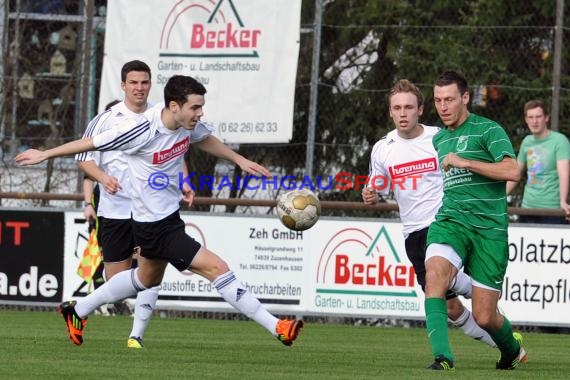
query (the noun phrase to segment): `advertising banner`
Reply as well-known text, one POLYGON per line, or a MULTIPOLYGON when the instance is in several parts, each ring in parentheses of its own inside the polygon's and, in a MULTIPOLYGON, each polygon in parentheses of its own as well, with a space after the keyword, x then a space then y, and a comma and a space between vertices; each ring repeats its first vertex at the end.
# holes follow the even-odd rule
POLYGON ((15 302, 38 302, 59 303, 62 297, 63 277, 63 256, 64 252, 63 241, 64 229, 63 218, 64 212, 26 211, 20 211, 0 210, 0 300, 6 303, 15 302))
MULTIPOLYGON (((424 294, 416 280, 414 270, 406 256, 401 223, 382 220, 321 219, 312 229, 302 232, 293 232, 282 226, 276 217, 211 216, 183 213, 182 217, 186 224, 186 231, 203 245, 224 259, 242 282, 269 310, 285 314, 424 319, 424 294)), ((568 228, 554 226, 532 227, 514 225, 509 228, 509 262, 499 306, 514 324, 537 325, 569 325, 568 312, 570 305, 570 236, 568 228)), ((158 306, 170 308, 234 312, 233 308, 224 301, 206 279, 186 271, 181 273, 168 265, 161 287, 158 306)), ((87 241, 87 226, 79 212, 70 212, 65 215, 65 250, 63 299, 82 297, 88 289, 76 272, 79 260, 87 241)), ((0 294, 3 298, 20 277, 34 277, 37 269, 38 285, 42 276, 52 272, 57 279, 57 270, 45 270, 44 265, 58 265, 53 258, 42 260, 42 266, 23 262, 17 264, 19 269, 12 274, 4 269, 14 265, 5 260, 7 241, 16 236, 14 227, 8 227, 2 220, 2 265, 0 272, 0 294)), ((52 236, 59 236, 52 231, 49 244, 45 244, 46 233, 35 240, 43 250, 53 246, 52 236)), ((28 228, 19 227, 22 243, 28 228)), ((25 220, 19 217, 9 220, 21 222, 25 220)), ((469 299, 463 301, 470 308, 469 299)))
POLYGON ((511 320, 520 322, 558 324, 570 324, 570 229, 566 226, 557 227, 553 226, 549 228, 525 227, 509 228, 509 265, 504 281, 500 304, 504 309, 511 320))
POLYGON ((151 67, 153 84, 149 98, 154 104, 163 101, 163 86, 172 75, 189 75, 201 82, 207 89, 204 121, 211 123, 222 140, 229 143, 288 142, 292 136, 295 84, 299 47, 301 0, 114 0, 109 2, 106 23, 105 53, 99 104, 101 108, 113 99, 122 99, 120 71, 125 62, 136 59, 146 62, 151 67))
POLYGON ((405 251, 401 225, 397 223, 332 221, 321 220, 311 229, 310 250, 313 262, 309 292, 310 298, 307 303, 309 313, 317 313, 368 316, 393 316, 419 318, 424 317, 423 296, 421 288, 417 283, 414 270, 407 258, 405 251))

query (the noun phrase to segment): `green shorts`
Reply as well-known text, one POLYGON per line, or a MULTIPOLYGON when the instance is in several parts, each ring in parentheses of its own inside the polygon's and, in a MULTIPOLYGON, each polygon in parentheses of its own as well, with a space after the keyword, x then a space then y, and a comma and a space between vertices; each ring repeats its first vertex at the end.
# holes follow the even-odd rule
POLYGON ((494 289, 501 290, 508 263, 508 240, 491 240, 484 237, 481 233, 475 232, 468 228, 460 224, 449 221, 435 221, 430 226, 427 239, 427 245, 434 243, 445 244, 450 245, 462 259, 465 273, 469 274, 473 280, 494 289))

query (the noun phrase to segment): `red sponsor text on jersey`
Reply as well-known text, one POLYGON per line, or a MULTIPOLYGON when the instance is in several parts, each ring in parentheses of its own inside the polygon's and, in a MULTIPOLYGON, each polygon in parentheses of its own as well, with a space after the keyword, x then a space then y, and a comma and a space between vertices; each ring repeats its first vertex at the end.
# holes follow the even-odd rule
POLYGON ((176 143, 170 148, 159 152, 154 152, 153 157, 152 164, 161 164, 167 162, 173 158, 183 154, 189 149, 190 143, 189 137, 186 138, 176 143))
POLYGON ((233 23, 227 23, 225 27, 217 30, 213 29, 213 25, 210 24, 207 31, 204 24, 197 23, 192 25, 192 31, 190 43, 190 48, 194 49, 207 48, 205 49, 224 48, 256 48, 258 44, 258 40, 261 34, 261 30, 257 29, 244 29, 246 28, 234 29, 233 23))
POLYGON ((429 172, 437 170, 437 162, 435 157, 431 157, 426 159, 395 165, 389 168, 390 174, 392 178, 396 178, 404 176, 408 176, 414 174, 429 172))

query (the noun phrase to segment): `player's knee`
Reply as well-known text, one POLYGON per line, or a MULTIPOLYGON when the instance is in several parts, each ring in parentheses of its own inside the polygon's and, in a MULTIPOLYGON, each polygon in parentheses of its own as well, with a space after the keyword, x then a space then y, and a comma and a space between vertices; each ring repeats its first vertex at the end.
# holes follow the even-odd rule
POLYGON ((432 288, 444 288, 447 290, 446 284, 446 280, 447 276, 445 275, 445 271, 438 267, 434 267, 427 270, 425 276, 425 283, 427 289, 432 288))
POLYGON ((142 285, 146 289, 159 285, 162 279, 162 273, 158 273, 151 271, 143 271, 139 269, 134 269, 136 276, 136 280, 139 286, 142 285))
POLYGON ((223 260, 218 257, 216 261, 215 259, 214 265, 212 268, 213 272, 218 276, 225 273, 229 271, 229 268, 227 263, 223 260))
POLYGON ((426 284, 429 289, 430 285, 439 287, 443 286, 447 292, 450 284, 450 279, 454 277, 456 273, 456 270, 451 263, 446 259, 442 257, 430 257, 426 262, 426 284))
POLYGON ((121 272, 126 270, 131 269, 131 262, 129 259, 128 261, 113 263, 105 263, 104 275, 105 281, 107 281, 117 274, 121 272))
POLYGON ((455 298, 447 300, 447 305, 448 315, 451 320, 456 321, 463 313, 465 309, 461 302, 456 298, 455 298))
POLYGON ((477 325, 478 325, 485 330, 489 331, 494 329, 494 319, 491 313, 486 313, 488 312, 474 310, 473 313, 473 317, 477 325))
POLYGON ((213 281, 218 277, 223 274, 229 271, 228 264, 224 260, 214 253, 204 247, 202 247, 194 258, 189 269, 193 272, 198 274, 206 278, 211 281, 213 281))

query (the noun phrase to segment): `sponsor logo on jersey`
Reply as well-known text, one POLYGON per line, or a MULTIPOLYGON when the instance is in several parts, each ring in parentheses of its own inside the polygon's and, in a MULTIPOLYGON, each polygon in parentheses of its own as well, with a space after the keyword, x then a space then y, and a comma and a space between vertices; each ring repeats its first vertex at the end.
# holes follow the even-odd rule
POLYGON ((465 151, 467 147, 468 143, 468 136, 460 136, 458 139, 456 147, 456 151, 459 152, 465 151))
POLYGON ((435 171, 437 170, 437 162, 435 157, 431 157, 426 159, 395 165, 389 168, 390 174, 392 178, 396 178, 401 177, 428 172, 435 171))
POLYGON ((166 162, 178 156, 182 155, 189 149, 190 143, 189 137, 186 138, 176 143, 170 148, 159 152, 154 152, 153 157, 152 164, 161 164, 166 162))

